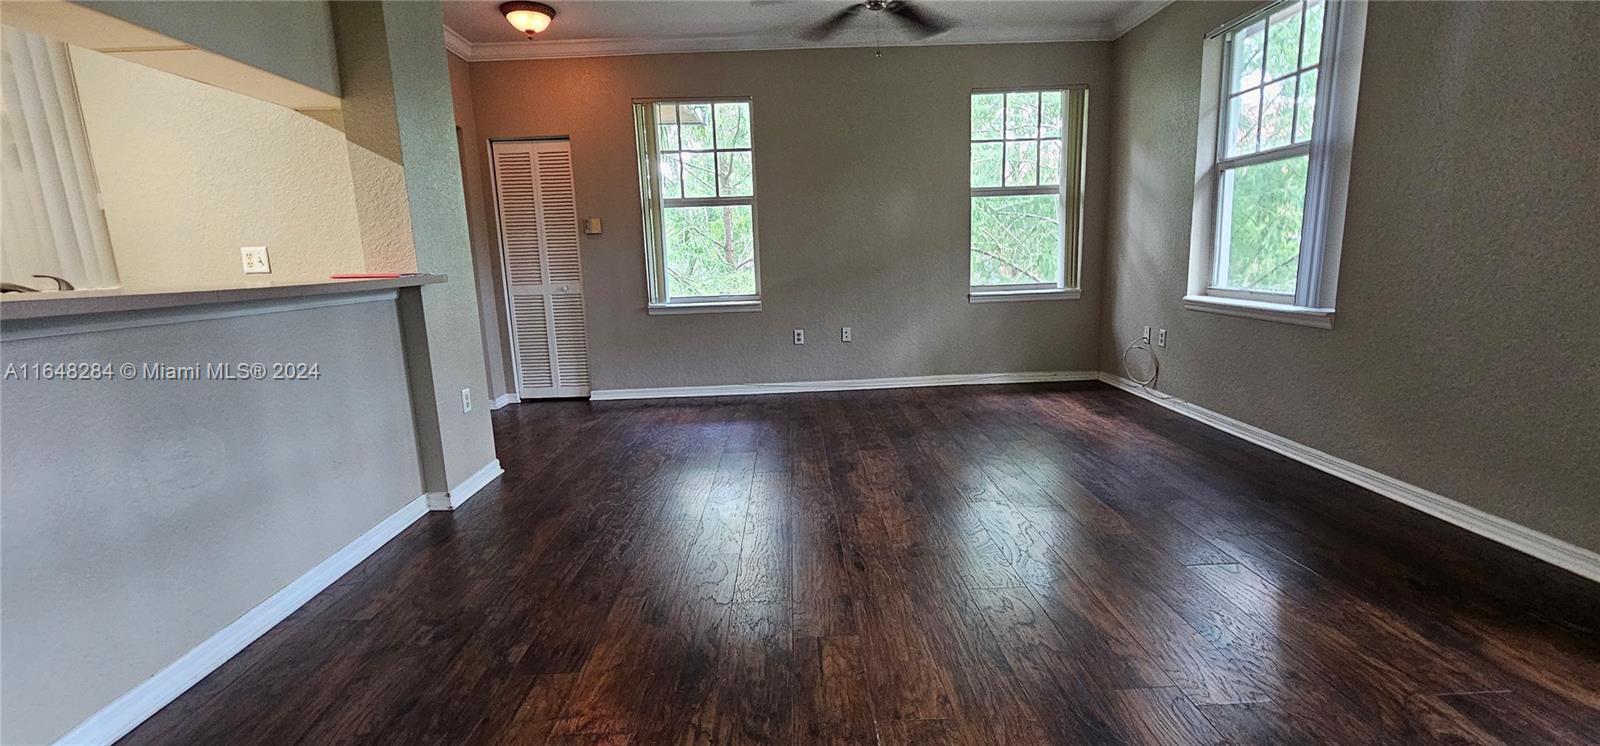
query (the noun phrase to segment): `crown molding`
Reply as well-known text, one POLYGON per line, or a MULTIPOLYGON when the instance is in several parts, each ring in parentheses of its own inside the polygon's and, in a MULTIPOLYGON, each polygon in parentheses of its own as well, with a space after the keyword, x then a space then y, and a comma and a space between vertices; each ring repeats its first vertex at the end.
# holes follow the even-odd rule
POLYGON ((1157 14, 1176 0, 1156 0, 1151 2, 1142 3, 1125 12, 1112 22, 1113 33, 1110 39, 1114 40, 1119 38, 1157 14))
POLYGON ((473 43, 446 25, 444 31, 445 46, 448 51, 465 61, 473 61, 473 43))
MULTIPOLYGON (((876 44, 854 40, 831 43, 811 43, 791 38, 753 35, 685 37, 667 39, 605 38, 473 43, 447 26, 445 30, 446 45, 450 52, 469 62, 479 62, 711 52, 764 51, 829 48, 833 49, 856 48, 928 46, 967 46, 1004 44, 1112 41, 1121 35, 1120 24, 1132 15, 1113 23, 1086 25, 1049 39, 1000 38, 987 40, 936 41, 895 40, 876 44)), ((1172 0, 1165 0, 1152 10, 1141 6, 1140 22, 1172 0)))

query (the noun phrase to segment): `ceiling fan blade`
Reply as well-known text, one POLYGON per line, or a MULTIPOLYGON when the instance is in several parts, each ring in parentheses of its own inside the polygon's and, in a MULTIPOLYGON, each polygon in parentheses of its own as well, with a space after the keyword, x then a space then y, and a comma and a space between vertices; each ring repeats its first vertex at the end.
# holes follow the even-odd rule
POLYGON ((885 10, 892 14, 915 29, 922 36, 932 36, 948 30, 954 25, 942 16, 917 8, 910 3, 902 0, 896 0, 887 4, 885 10))
POLYGON ((837 32, 848 20, 859 12, 865 5, 859 3, 848 7, 819 23, 812 26, 801 33, 801 37, 813 41, 820 41, 837 32))

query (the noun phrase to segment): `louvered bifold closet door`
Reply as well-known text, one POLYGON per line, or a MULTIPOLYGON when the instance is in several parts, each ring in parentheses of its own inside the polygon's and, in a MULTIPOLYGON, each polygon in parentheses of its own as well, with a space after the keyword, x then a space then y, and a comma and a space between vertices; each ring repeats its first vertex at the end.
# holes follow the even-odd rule
POLYGON ((581 286, 577 217, 572 181, 570 150, 566 141, 511 141, 494 143, 492 147, 498 218, 507 289, 519 398, 585 395, 590 390, 581 286))
POLYGON ((539 214, 542 226, 552 314, 553 354, 556 362, 558 396, 586 395, 590 389, 579 245, 579 227, 575 201, 570 145, 567 140, 535 142, 539 214))

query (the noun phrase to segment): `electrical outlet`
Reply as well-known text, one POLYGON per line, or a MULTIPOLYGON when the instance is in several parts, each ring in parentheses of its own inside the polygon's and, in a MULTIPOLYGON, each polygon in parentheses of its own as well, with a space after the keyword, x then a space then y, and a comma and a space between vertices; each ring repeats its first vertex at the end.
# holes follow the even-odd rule
POLYGON ((471 388, 463 388, 461 391, 461 396, 463 413, 470 413, 472 410, 471 388))
POLYGON ((805 344, 805 333, 803 329, 795 329, 793 332, 793 344, 797 345, 801 345, 805 344))
POLYGON ((243 272, 247 274, 271 273, 267 248, 263 246, 255 246, 253 247, 241 247, 241 251, 243 267, 243 272))
POLYGON ((1142 333, 1141 340, 1147 343, 1151 340, 1151 334, 1152 328, 1148 325, 1143 327, 1143 331, 1142 333))
POLYGON ((846 326, 842 328, 841 338, 843 342, 847 343, 852 342, 852 331, 851 327, 846 326))
POLYGON ((1158 346, 1164 348, 1167 343, 1167 330, 1163 329, 1158 330, 1157 343, 1158 346))

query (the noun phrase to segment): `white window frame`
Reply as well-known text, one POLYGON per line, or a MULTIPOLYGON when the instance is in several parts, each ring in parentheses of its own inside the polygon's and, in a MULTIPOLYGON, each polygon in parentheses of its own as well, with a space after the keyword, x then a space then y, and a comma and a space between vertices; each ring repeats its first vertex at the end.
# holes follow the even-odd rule
POLYGON ((632 103, 635 123, 647 273, 647 312, 653 315, 666 314, 761 311, 761 270, 756 178, 754 173, 755 127, 752 97, 710 97, 635 98, 632 103), (715 103, 749 103, 750 148, 716 148, 713 152, 750 152, 752 159, 751 195, 735 197, 662 198, 660 188, 660 153, 657 140, 656 104, 709 104, 713 113, 710 126, 715 133, 715 103), (669 297, 667 289, 665 243, 662 231, 662 210, 668 207, 701 207, 706 206, 748 206, 751 210, 754 294, 669 297))
POLYGON ((1189 283, 1184 300, 1187 309, 1330 329, 1333 323, 1339 259, 1342 243, 1366 15, 1366 0, 1327 0, 1311 141, 1231 158, 1224 156, 1230 56, 1228 37, 1232 31, 1249 25, 1297 0, 1280 0, 1261 6, 1208 34, 1204 43, 1191 240, 1189 283), (1307 188, 1295 293, 1285 294, 1217 287, 1218 268, 1226 258, 1219 255, 1222 203, 1222 182, 1227 169, 1302 155, 1308 155, 1307 188))
POLYGON ((1066 85, 972 89, 968 97, 968 144, 969 166, 967 173, 969 188, 968 244, 969 302, 976 303, 1039 300, 1075 300, 1080 298, 1082 211, 1087 120, 1087 85, 1066 85), (1062 156, 1060 185, 997 187, 971 187, 971 150, 974 143, 1000 142, 1005 153, 1005 134, 1005 124, 1002 119, 1001 139, 997 140, 972 139, 970 128, 971 96, 986 94, 1026 93, 1031 92, 1062 92, 1062 156), (1062 228, 1058 238, 1061 272, 1053 282, 998 285, 971 285, 971 197, 1019 195, 1057 195, 1061 202, 1062 228))

